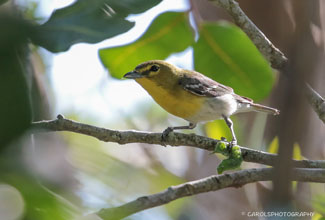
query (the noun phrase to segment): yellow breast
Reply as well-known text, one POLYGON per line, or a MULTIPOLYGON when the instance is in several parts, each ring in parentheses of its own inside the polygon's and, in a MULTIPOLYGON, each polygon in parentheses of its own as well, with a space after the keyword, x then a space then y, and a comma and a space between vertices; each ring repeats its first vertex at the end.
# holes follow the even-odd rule
POLYGON ((199 111, 203 102, 203 98, 195 95, 185 90, 178 85, 171 89, 166 89, 156 84, 150 80, 145 78, 135 80, 152 96, 152 97, 158 104, 168 112, 174 115, 184 119, 189 119, 199 111))

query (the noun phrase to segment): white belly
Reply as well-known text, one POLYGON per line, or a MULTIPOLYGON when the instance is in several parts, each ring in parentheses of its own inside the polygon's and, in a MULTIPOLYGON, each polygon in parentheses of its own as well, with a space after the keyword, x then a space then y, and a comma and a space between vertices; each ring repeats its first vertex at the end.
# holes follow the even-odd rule
POLYGON ((187 119, 189 121, 193 123, 203 122, 210 121, 218 119, 220 119, 224 116, 228 117, 236 112, 238 108, 237 102, 231 94, 227 94, 219 97, 212 98, 208 98, 204 106, 201 107, 200 111, 198 111, 198 113, 191 117, 187 119))

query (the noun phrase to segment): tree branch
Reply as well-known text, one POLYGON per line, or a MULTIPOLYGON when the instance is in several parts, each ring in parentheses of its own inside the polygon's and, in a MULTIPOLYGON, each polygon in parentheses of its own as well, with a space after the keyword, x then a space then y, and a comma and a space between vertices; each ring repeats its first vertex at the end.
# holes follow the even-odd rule
MULTIPOLYGON (((258 28, 249 18, 242 10, 239 5, 235 0, 209 0, 227 11, 229 15, 233 18, 234 22, 246 33, 258 49, 264 56, 269 62, 273 68, 284 69, 285 65, 288 60, 282 52, 272 44, 272 42, 265 36, 263 32, 258 29, 258 28)), ((314 111, 318 114, 319 118, 325 123, 325 100, 315 91, 308 85, 306 87, 307 98, 314 111)))
MULTIPOLYGON (((48 121, 33 122, 32 125, 34 132, 59 131, 69 131, 94 137, 105 142, 113 142, 121 144, 136 143, 142 143, 155 144, 164 146, 168 145, 173 146, 188 146, 202 149, 213 152, 217 144, 222 141, 193 134, 186 134, 173 132, 169 134, 165 141, 162 140, 162 133, 143 132, 135 131, 121 131, 102 128, 94 126, 73 121, 74 120, 65 119, 62 115, 58 115, 57 119, 48 121)), ((257 163, 272 166, 276 163, 277 155, 251 149, 244 147, 240 147, 242 155, 244 161, 257 163)), ((325 161, 319 160, 293 160, 294 167, 305 168, 325 168, 325 161)))
MULTIPOLYGON (((96 214, 106 220, 120 219, 128 216, 140 211, 165 204, 180 198, 206 192, 215 191, 225 188, 232 187, 240 187, 246 184, 261 181, 268 181, 272 180, 274 171, 273 168, 260 168, 237 171, 229 174, 215 175, 198 180, 171 187, 166 190, 156 194, 141 197, 133 201, 117 207, 102 209, 96 214)), ((216 145, 222 141, 193 134, 171 133, 164 142, 161 137, 162 133, 156 133, 132 131, 120 131, 101 128, 65 119, 60 114, 56 120, 36 122, 32 123, 32 127, 38 131, 70 131, 91 136, 106 142, 115 142, 120 144, 135 143, 142 143, 177 146, 190 146, 210 151, 214 150, 216 145)), ((250 38, 259 50, 274 68, 281 69, 286 65, 287 59, 281 51, 273 45, 271 41, 267 38, 245 14, 241 9, 235 0, 210 0, 226 10, 233 18, 235 22, 250 38)), ((317 182, 325 183, 325 170, 316 168, 325 168, 325 161, 302 160, 302 161, 293 160, 293 166, 298 167, 293 169, 293 175, 290 181, 317 182)), ((277 155, 250 149, 244 147, 240 147, 242 155, 244 161, 258 163, 271 166, 276 163, 277 155)), ((310 87, 308 87, 308 98, 313 108, 325 124, 325 108, 324 99, 310 87)))
MULTIPOLYGON (((177 199, 202 193, 219 190, 224 188, 235 187, 240 187, 246 184, 261 181, 268 181, 272 180, 273 168, 261 168, 257 169, 250 169, 238 171, 229 174, 215 175, 198 180, 185 183, 175 186, 170 187, 163 191, 152 195, 144 196, 120 206, 116 207, 103 209, 96 214, 105 220, 114 220, 121 219, 140 211, 154 207, 166 204, 177 199)), ((292 181, 314 182, 325 183, 325 169, 309 169, 295 168, 293 171, 293 176, 292 181)))
POLYGON ((257 48, 264 56, 270 63, 273 68, 279 69, 283 68, 287 61, 288 60, 281 51, 272 44, 272 43, 264 34, 247 16, 239 6, 239 4, 234 0, 209 0, 214 3, 220 7, 224 8, 228 13, 233 18, 235 23, 244 31, 253 42, 257 48))
POLYGON ((325 102, 324 98, 317 93, 309 84, 306 84, 306 92, 308 100, 313 109, 317 114, 321 120, 325 123, 325 102))
MULTIPOLYGON (((165 204, 180 198, 206 192, 218 190, 229 187, 239 187, 246 184, 259 181, 267 181, 272 180, 273 168, 262 168, 258 169, 252 169, 237 171, 229 174, 217 175, 171 187, 166 190, 156 194, 141 197, 135 200, 120 206, 100 210, 97 215, 106 220, 111 220, 120 219, 140 211, 165 204)), ((176 146, 186 146, 197 147, 204 150, 213 151, 216 145, 221 141, 193 134, 171 133, 164 142, 161 138, 162 133, 152 133, 132 131, 119 131, 102 128, 65 119, 62 115, 58 115, 57 119, 53 120, 36 122, 32 123, 33 132, 61 131, 68 131, 83 134, 97 138, 102 141, 109 142, 115 142, 120 144, 135 143, 145 143, 176 146)), ((293 160, 294 166, 307 168, 294 168, 292 181, 319 182, 325 182, 325 170, 320 168, 325 168, 325 161, 302 160, 302 161, 293 160)), ((277 155, 254 150, 243 147, 240 147, 242 152, 243 159, 248 162, 253 162, 268 165, 274 165, 276 162, 277 155)))
MULTIPOLYGON (((284 72, 289 70, 290 67, 286 58, 282 52, 273 45, 270 41, 255 25, 245 14, 241 9, 235 0, 210 0, 226 10, 230 16, 234 19, 235 23, 248 35, 258 49, 270 63, 272 67, 280 69, 284 72)), ((295 166, 287 160, 292 154, 292 140, 286 139, 283 133, 280 137, 280 141, 282 144, 279 153, 278 162, 275 166, 276 169, 274 177, 273 199, 278 200, 278 204, 289 203, 290 199, 290 181, 289 177, 291 174, 292 166, 295 166), (285 140, 289 140, 286 145, 285 140)), ((324 99, 318 94, 311 87, 307 86, 306 90, 307 98, 313 109, 318 115, 321 120, 325 123, 325 108, 324 99)), ((303 88, 305 83, 299 78, 295 78, 295 83, 294 87, 299 86, 303 88)))
POLYGON ((224 8, 233 19, 236 24, 248 35, 255 45, 264 56, 269 62, 273 68, 281 69, 286 65, 287 59, 283 53, 279 49, 275 47, 272 43, 264 34, 248 17, 242 10, 239 5, 235 0, 209 0, 214 3, 220 7, 224 8))

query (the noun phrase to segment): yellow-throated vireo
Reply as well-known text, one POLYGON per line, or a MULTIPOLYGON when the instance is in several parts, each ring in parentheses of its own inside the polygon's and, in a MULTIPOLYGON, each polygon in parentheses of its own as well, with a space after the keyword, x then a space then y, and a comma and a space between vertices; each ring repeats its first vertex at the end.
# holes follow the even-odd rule
POLYGON ((193 129, 197 123, 210 121, 218 119, 224 119, 232 134, 231 146, 237 144, 237 141, 230 116, 237 113, 253 111, 269 113, 275 115, 279 114, 279 110, 259 104, 254 103, 252 99, 235 94, 232 88, 219 83, 209 78, 198 72, 179 68, 167 62, 160 60, 152 60, 140 64, 132 71, 124 75, 125 78, 134 79, 147 91, 158 104, 168 112, 174 115, 189 121, 189 126, 168 127, 163 133, 163 137, 165 137, 174 130, 179 129, 193 129))

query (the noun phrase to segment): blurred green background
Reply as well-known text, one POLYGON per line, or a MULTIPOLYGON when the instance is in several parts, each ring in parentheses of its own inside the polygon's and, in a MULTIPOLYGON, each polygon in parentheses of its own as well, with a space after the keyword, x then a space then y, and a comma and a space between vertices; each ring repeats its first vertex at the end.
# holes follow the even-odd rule
MULTIPOLYGON (((233 87, 236 93, 280 109, 283 114, 296 114, 297 126, 295 120, 288 122, 261 114, 250 113, 233 117, 240 145, 276 153, 279 145, 277 136, 281 131, 281 123, 292 123, 297 132, 294 156, 298 159, 304 156, 314 159, 324 159, 323 135, 317 135, 325 130, 315 115, 299 106, 287 105, 286 94, 290 89, 290 83, 271 68, 244 32, 234 25, 224 11, 203 0, 99 0, 59 1, 14 0, 0 2, 0 169, 0 220, 28 219, 32 220, 55 219, 97 219, 92 213, 102 208, 120 205, 141 196, 158 192, 170 186, 215 174, 217 165, 223 157, 196 149, 184 147, 175 148, 137 144, 122 146, 112 143, 103 143, 93 138, 68 132, 33 134, 29 131, 31 121, 54 119, 57 114, 82 122, 114 129, 131 129, 159 132, 172 125, 182 125, 186 122, 167 113, 156 104, 141 87, 131 80, 121 80, 122 76, 140 63, 152 59, 164 59, 180 67, 196 70, 219 82, 233 87), (306 143, 313 147, 306 150, 306 143)), ((298 5, 291 0, 270 2, 264 1, 240 2, 243 8, 253 20, 293 61, 293 69, 298 70, 302 62, 306 66, 315 65, 316 60, 322 68, 321 59, 303 57, 304 46, 312 49, 316 57, 321 58, 323 54, 322 28, 320 24, 325 18, 318 14, 319 21, 311 15, 323 9, 315 7, 320 1, 298 5), (273 15, 260 13, 268 7, 278 8, 279 18, 273 15), (295 10, 306 10, 305 23, 300 22, 295 10), (292 7, 291 11, 282 12, 288 5, 292 7)), ((129 217, 128 219, 188 220, 201 219, 245 219, 241 212, 264 210, 265 196, 270 190, 271 183, 256 183, 237 189, 228 189, 175 201, 165 206, 147 210, 129 217)), ((295 204, 297 210, 315 211, 314 219, 319 219, 324 214, 324 185, 295 183, 294 190, 298 192, 295 204)), ((194 129, 195 133, 219 139, 223 137, 230 139, 230 133, 224 121, 214 121, 194 129)), ((324 79, 319 68, 309 76, 320 87, 324 79)), ((244 163, 241 169, 260 166, 256 164, 244 163)))

